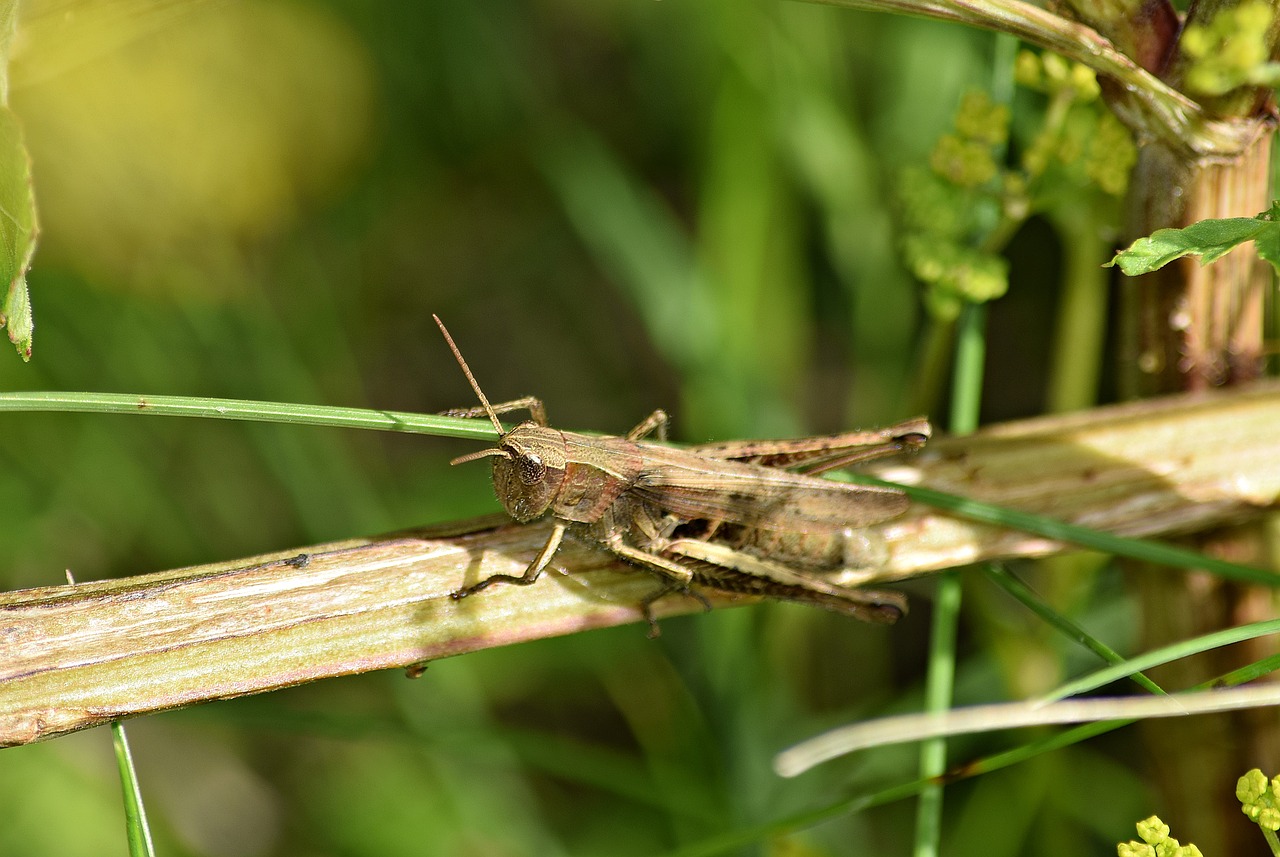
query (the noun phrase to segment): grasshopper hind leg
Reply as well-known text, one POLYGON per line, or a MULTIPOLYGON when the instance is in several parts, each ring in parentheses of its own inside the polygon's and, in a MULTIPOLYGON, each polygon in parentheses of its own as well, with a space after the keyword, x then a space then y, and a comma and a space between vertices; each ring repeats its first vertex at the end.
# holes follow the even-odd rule
POLYGON ((662 581, 662 585, 640 602, 639 607, 649 628, 648 635, 651 639, 660 636, 660 630, 653 612, 653 605, 667 595, 676 592, 697 599, 708 612, 711 608, 710 603, 690 586, 697 574, 696 563, 684 559, 661 555, 653 548, 666 543, 667 537, 677 526, 679 520, 669 516, 661 519, 650 518, 640 510, 633 510, 635 516, 632 522, 647 538, 646 548, 638 548, 626 543, 621 533, 607 528, 609 522, 602 522, 605 526, 605 534, 601 540, 612 553, 650 573, 662 581))
POLYGON ((797 602, 852 616, 864 621, 877 624, 893 624, 907 612, 906 599, 900 593, 835 585, 802 571, 717 543, 691 539, 675 539, 665 546, 666 553, 699 563, 699 570, 693 582, 702 587, 797 602))

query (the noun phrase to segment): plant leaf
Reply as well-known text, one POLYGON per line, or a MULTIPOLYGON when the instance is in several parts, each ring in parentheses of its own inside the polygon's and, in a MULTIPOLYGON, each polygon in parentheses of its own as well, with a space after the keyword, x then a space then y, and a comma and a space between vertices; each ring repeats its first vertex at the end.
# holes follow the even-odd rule
POLYGON ((17 18, 17 0, 0 0, 0 292, 0 326, 7 327, 9 338, 25 361, 30 359, 34 326, 26 277, 36 245, 37 226, 30 162, 17 118, 8 107, 8 60, 17 18))
POLYGON ((1271 209, 1254 217, 1203 220, 1186 227, 1159 229, 1150 236, 1138 239, 1128 248, 1117 253, 1105 267, 1118 265, 1126 275, 1133 276, 1152 272, 1183 256, 1196 255, 1201 256, 1201 264, 1209 264, 1247 241, 1255 241, 1259 255, 1280 271, 1280 202, 1272 204, 1271 209))

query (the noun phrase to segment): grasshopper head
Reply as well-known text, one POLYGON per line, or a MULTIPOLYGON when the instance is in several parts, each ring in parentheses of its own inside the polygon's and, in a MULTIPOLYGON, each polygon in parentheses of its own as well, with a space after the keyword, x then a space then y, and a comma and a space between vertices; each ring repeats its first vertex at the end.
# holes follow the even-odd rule
POLYGON ((518 522, 531 521, 543 515, 552 505, 564 479, 567 460, 567 447, 562 433, 530 420, 504 434, 495 410, 489 403, 439 316, 433 316, 445 339, 500 437, 498 448, 485 450, 454 459, 451 463, 456 464, 493 456, 493 478, 496 494, 507 512, 518 522))
POLYGON ((503 435, 493 462, 493 479, 496 494, 507 512, 517 521, 526 522, 538 518, 546 512, 552 504, 564 479, 567 453, 564 441, 559 432, 533 422, 525 422, 503 435))

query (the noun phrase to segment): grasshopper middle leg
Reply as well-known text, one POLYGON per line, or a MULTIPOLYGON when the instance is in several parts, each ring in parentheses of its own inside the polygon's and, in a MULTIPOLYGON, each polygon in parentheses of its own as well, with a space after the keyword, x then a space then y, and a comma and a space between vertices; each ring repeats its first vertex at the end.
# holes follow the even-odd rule
POLYGON ((519 410, 527 410, 533 421, 540 425, 547 425, 547 419, 545 407, 541 399, 531 396, 493 405, 487 408, 483 406, 476 407, 448 409, 440 415, 465 418, 474 418, 513 412, 519 410))
POLYGON ((630 441, 638 441, 652 433, 656 433, 659 441, 666 441, 669 417, 665 411, 657 409, 628 432, 625 438, 630 441))

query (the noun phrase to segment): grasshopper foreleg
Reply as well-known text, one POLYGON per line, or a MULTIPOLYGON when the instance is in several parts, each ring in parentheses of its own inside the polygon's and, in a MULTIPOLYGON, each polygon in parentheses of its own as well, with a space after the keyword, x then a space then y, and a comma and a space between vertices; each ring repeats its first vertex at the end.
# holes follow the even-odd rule
POLYGON ((502 574, 493 575, 472 585, 452 592, 449 597, 454 600, 459 600, 482 590, 495 583, 503 582, 519 585, 529 585, 535 582, 558 550, 566 530, 566 524, 557 522, 544 546, 521 576, 502 574))

